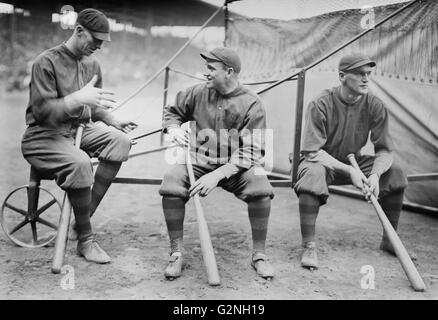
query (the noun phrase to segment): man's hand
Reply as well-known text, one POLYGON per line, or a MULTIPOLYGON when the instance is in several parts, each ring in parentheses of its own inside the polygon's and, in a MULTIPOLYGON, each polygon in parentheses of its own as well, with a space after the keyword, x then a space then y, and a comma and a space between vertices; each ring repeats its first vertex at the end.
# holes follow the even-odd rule
POLYGON ((190 142, 189 139, 189 134, 187 131, 180 127, 171 127, 167 129, 172 141, 173 142, 181 146, 188 146, 190 142))
POLYGON ((377 174, 373 174, 368 177, 369 192, 367 195, 368 200, 373 193, 375 197, 378 198, 379 192, 379 178, 377 174))
POLYGON ((138 127, 138 126, 135 122, 128 120, 119 120, 113 119, 110 125, 119 130, 125 133, 128 133, 132 131, 138 127))
POLYGON ((76 99, 82 104, 88 105, 93 108, 94 107, 99 107, 105 109, 112 109, 116 101, 111 97, 115 96, 113 92, 107 90, 94 87, 97 81, 97 75, 94 75, 90 82, 84 87, 75 93, 76 99))
POLYGON ((203 176, 194 183, 189 190, 190 194, 190 197, 193 197, 196 193, 200 193, 198 194, 203 197, 208 195, 218 184, 220 180, 225 177, 221 174, 222 173, 215 171, 213 171, 203 176))
POLYGON ((368 179, 367 179, 362 175, 360 171, 351 166, 350 167, 349 172, 352 183, 355 187, 362 191, 366 198, 368 193, 367 191, 369 183, 368 179))

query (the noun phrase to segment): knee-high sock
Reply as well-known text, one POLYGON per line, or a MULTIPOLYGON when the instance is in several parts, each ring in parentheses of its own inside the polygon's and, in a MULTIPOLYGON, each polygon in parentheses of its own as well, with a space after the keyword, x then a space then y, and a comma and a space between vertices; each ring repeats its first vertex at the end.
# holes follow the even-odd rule
POLYGON ((167 227, 170 240, 170 244, 171 254, 175 252, 181 252, 183 248, 183 225, 185 214, 185 200, 181 198, 177 197, 172 197, 164 196, 162 199, 162 205, 167 227))
POLYGON ((92 194, 90 210, 90 216, 92 216, 103 198, 112 182, 116 176, 121 166, 122 162, 106 161, 100 161, 100 162, 96 170, 94 182, 92 189, 92 194))
POLYGON ((251 227, 252 234, 253 248, 253 252, 264 252, 267 234, 267 230, 270 212, 271 205, 271 201, 270 197, 260 197, 248 202, 248 214, 251 227))
POLYGON ((315 196, 307 193, 301 193, 299 196, 299 201, 300 223, 302 239, 303 244, 311 241, 315 241, 315 227, 317 216, 319 211, 320 203, 319 199, 315 196))
POLYGON ((76 221, 75 228, 78 234, 79 238, 92 234, 92 229, 90 221, 90 212, 91 192, 89 186, 88 188, 74 189, 68 189, 67 192, 72 206, 76 221))
MULTIPOLYGON (((392 226, 397 230, 398 223, 403 203, 404 190, 399 190, 389 194, 380 200, 381 206, 392 226)), ((385 241, 389 241, 385 232, 384 233, 383 238, 385 241)))

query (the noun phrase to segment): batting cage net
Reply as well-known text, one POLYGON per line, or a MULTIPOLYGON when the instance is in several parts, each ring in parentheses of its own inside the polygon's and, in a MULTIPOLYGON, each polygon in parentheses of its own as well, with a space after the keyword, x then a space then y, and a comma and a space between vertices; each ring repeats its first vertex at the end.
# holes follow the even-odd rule
MULTIPOLYGON (((438 78, 438 2, 433 0, 423 0, 417 2, 374 29, 376 24, 406 5, 402 3, 383 6, 337 11, 308 18, 288 21, 269 19, 237 17, 227 22, 226 41, 227 45, 237 50, 242 59, 242 81, 253 82, 282 79, 313 63, 352 38, 369 29, 373 30, 319 64, 307 71, 304 95, 304 106, 324 89, 339 85, 337 70, 338 62, 343 55, 352 52, 363 52, 377 62, 370 89, 384 101, 390 113, 390 130, 396 146, 395 157, 408 175, 436 172, 438 160, 438 114, 437 110, 438 100, 437 82, 438 78)), ((288 81, 263 93, 262 98, 266 106, 268 122, 268 127, 274 128, 273 155, 273 167, 275 172, 289 174, 291 166, 289 155, 293 150, 293 142, 295 131, 295 110, 297 86, 296 81, 288 81)), ((408 201, 414 202, 438 208, 438 184, 436 180, 410 182, 406 195, 408 201)), ((363 153, 374 153, 372 146, 367 145, 363 153)), ((257 90, 267 87, 265 83, 253 87, 257 90)), ((326 1, 331 3, 343 4, 337 1, 326 1)))

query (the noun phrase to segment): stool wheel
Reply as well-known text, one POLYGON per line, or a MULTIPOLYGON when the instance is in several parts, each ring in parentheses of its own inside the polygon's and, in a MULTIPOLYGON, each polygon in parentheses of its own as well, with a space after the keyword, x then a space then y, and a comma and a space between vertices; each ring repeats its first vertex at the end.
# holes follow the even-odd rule
POLYGON ((7 237, 14 243, 21 247, 34 248, 46 246, 56 238, 57 231, 61 209, 61 205, 52 193, 38 185, 27 185, 17 188, 8 194, 1 207, 0 218, 0 223, 7 237), (29 232, 29 227, 25 228, 29 223, 31 232, 29 232), (42 203, 41 207, 38 203, 42 203), (56 202, 57 206, 53 206, 56 202))

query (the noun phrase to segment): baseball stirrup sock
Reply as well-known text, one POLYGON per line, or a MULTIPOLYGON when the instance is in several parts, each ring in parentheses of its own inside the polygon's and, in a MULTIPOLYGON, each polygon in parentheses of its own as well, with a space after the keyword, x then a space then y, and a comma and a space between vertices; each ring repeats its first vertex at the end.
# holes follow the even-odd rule
POLYGON ((90 221, 90 211, 91 193, 90 188, 82 188, 80 189, 70 189, 66 191, 68 195, 72 206, 75 217, 76 225, 76 230, 79 236, 91 235, 92 229, 90 221))
POLYGON ((311 241, 315 241, 315 227, 317 216, 319 211, 320 203, 318 197, 310 194, 304 193, 299 194, 299 201, 300 223, 302 239, 303 244, 311 241))
POLYGON ((268 224, 270 212, 271 205, 271 201, 270 197, 262 197, 248 202, 248 214, 250 222, 252 234, 253 246, 253 252, 265 252, 265 245, 266 241, 268 224))
POLYGON ((162 204, 170 241, 171 253, 179 251, 180 252, 182 251, 183 229, 183 225, 185 214, 185 200, 181 198, 177 197, 170 197, 164 196, 162 199, 162 204))
MULTIPOLYGON (((398 223, 403 203, 404 190, 400 190, 391 193, 386 196, 380 200, 380 205, 381 203, 382 208, 391 224, 397 231, 398 223)), ((384 240, 389 241, 385 233, 384 234, 384 240)))
POLYGON ((100 161, 100 162, 96 170, 93 187, 92 188, 92 197, 90 211, 90 216, 92 216, 103 198, 107 191, 117 174, 121 166, 122 162, 106 161, 100 161))

